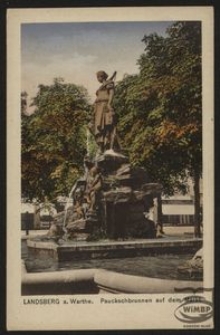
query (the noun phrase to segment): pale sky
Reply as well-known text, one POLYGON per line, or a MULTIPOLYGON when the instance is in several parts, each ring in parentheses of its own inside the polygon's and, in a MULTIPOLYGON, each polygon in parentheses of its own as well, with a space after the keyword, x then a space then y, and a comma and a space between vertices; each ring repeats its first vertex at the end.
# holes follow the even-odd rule
POLYGON ((66 83, 73 83, 77 85, 82 85, 87 89, 92 102, 95 97, 95 93, 99 84, 96 79, 96 72, 99 70, 105 70, 110 75, 117 70, 117 76, 116 80, 121 80, 125 74, 134 74, 138 72, 137 60, 144 51, 144 43, 141 41, 144 36, 155 32, 161 35, 165 34, 166 28, 170 26, 173 22, 151 22, 99 22, 75 23, 50 23, 22 24, 21 31, 21 89, 29 94, 29 100, 36 95, 39 84, 51 85, 55 77, 63 77, 66 83))

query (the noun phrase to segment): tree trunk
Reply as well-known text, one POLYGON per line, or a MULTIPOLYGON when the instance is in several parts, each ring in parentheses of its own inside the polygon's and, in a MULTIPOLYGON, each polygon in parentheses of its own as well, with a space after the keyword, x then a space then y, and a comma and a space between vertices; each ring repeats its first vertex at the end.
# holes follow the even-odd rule
POLYGON ((200 207, 200 178, 199 173, 195 172, 194 177, 194 236, 197 237, 201 237, 201 226, 200 207))
POLYGON ((157 199, 158 203, 158 222, 161 228, 159 229, 161 229, 161 233, 163 233, 163 220, 162 205, 162 199, 161 194, 160 194, 157 199))
POLYGON ((164 234, 163 227, 163 221, 162 204, 162 199, 161 194, 157 196, 156 200, 156 204, 155 208, 156 212, 155 215, 156 213, 154 220, 156 225, 157 231, 157 237, 161 237, 162 234, 164 234))

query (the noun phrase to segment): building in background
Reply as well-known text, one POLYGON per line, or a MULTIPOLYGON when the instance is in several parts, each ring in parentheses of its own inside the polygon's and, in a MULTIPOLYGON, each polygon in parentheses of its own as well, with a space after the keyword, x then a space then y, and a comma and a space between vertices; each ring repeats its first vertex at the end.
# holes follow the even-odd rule
POLYGON ((167 198, 167 197, 162 198, 162 202, 163 222, 164 224, 179 225, 193 225, 194 215, 194 205, 193 200, 190 195, 177 195, 167 198))
POLYGON ((21 206, 21 229, 26 231, 28 226, 28 230, 37 229, 49 229, 50 226, 53 221, 54 216, 57 214, 57 209, 56 211, 55 205, 47 201, 40 203, 36 201, 35 200, 31 202, 26 199, 22 199, 21 206))
MULTIPOLYGON (((164 224, 179 225, 194 225, 194 215, 195 211, 194 206, 194 196, 193 185, 192 180, 188 180, 188 193, 184 195, 177 193, 173 196, 167 197, 169 196, 162 196, 162 204, 163 222, 164 224)), ((203 199, 202 182, 202 178, 200 181, 200 197, 201 217, 202 215, 202 205, 203 199)))

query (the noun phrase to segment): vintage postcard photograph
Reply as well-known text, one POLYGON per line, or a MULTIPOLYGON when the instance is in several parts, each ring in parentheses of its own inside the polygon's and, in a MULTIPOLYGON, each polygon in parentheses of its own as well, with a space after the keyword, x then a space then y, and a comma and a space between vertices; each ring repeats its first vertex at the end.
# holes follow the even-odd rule
POLYGON ((7 286, 7 330, 66 330, 161 329, 213 329, 214 259, 214 213, 213 96, 213 9, 209 7, 120 7, 114 8, 9 9, 7 14, 7 127, 8 159, 7 286))

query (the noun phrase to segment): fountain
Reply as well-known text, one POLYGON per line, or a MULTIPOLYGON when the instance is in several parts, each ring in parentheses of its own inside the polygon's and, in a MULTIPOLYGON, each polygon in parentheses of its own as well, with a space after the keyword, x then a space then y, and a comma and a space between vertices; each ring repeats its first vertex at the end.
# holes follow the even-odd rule
MULTIPOLYGON (((106 238, 115 240, 119 239, 140 238, 156 238, 156 228, 154 222, 147 217, 151 208, 154 206, 153 200, 161 196, 162 189, 161 185, 154 183, 150 183, 150 179, 143 168, 132 168, 130 164, 127 156, 123 155, 116 130, 116 125, 114 116, 114 112, 111 106, 114 93, 114 84, 113 79, 116 73, 108 80, 105 71, 99 71, 96 76, 102 85, 97 92, 97 98, 95 102, 94 117, 89 124, 89 128, 95 139, 98 149, 95 157, 92 158, 87 154, 84 161, 85 171, 83 178, 79 179, 73 187, 69 195, 73 202, 73 206, 69 208, 63 213, 58 215, 55 224, 58 226, 63 226, 65 233, 63 239, 85 239, 88 241, 106 238)), ((50 236, 54 234, 49 233, 50 236)))
MULTIPOLYGON (((154 222, 150 216, 151 210, 157 211, 155 216, 160 218, 160 209, 158 205, 163 187, 157 183, 152 183, 143 167, 132 167, 127 156, 123 153, 116 130, 116 125, 112 102, 114 94, 114 82, 115 72, 110 80, 104 71, 98 71, 97 77, 101 84, 97 92, 93 118, 88 126, 98 148, 95 157, 91 157, 88 151, 84 161, 85 173, 73 186, 69 195, 72 205, 56 215, 54 222, 46 235, 26 240, 29 253, 39 258, 52 258, 59 261, 74 260, 121 258, 167 253, 186 252, 196 252, 202 245, 202 239, 171 240, 160 239, 162 231, 160 221, 154 222)), ((102 272, 97 278, 105 276, 102 272)), ((91 271, 87 271, 89 275, 91 281, 91 271)))

